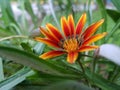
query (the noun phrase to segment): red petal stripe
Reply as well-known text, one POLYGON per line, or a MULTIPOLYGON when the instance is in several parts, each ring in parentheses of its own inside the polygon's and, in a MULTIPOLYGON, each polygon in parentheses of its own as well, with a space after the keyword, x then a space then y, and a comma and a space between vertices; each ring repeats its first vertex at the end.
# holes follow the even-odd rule
POLYGON ((67 56, 67 62, 71 63, 72 64, 75 62, 78 57, 78 52, 69 52, 67 56))
POLYGON ((83 32, 84 39, 86 39, 93 35, 101 24, 105 21, 103 19, 93 24, 86 29, 84 33, 83 32))
POLYGON ((86 13, 84 13, 80 18, 76 26, 76 33, 78 36, 81 32, 83 28, 86 21, 86 13))
POLYGON ((56 41, 54 42, 59 42, 59 40, 54 37, 54 36, 49 33, 51 32, 49 32, 43 28, 41 26, 40 28, 40 32, 45 36, 51 40, 56 41))
POLYGON ((67 37, 71 35, 71 31, 67 21, 65 17, 62 17, 61 20, 61 26, 64 33, 65 37, 67 37))
POLYGON ((71 34, 71 36, 74 35, 74 31, 75 33, 74 28, 74 20, 72 15, 69 15, 68 18, 68 24, 70 28, 71 32, 70 30, 71 34))
POLYGON ((65 54, 65 52, 61 51, 50 51, 48 52, 43 54, 39 56, 40 58, 45 59, 51 58, 62 55, 63 54, 65 54))
POLYGON ((35 40, 40 42, 44 43, 53 47, 60 48, 58 44, 58 43, 55 42, 49 39, 42 38, 38 37, 36 37, 35 40))
POLYGON ((60 33, 58 29, 51 24, 48 23, 46 26, 48 30, 53 36, 55 38, 59 41, 60 40, 63 38, 62 34, 60 33))
POLYGON ((100 46, 82 46, 79 50, 79 52, 83 52, 93 50, 98 48, 100 46))
POLYGON ((95 35, 86 40, 82 45, 84 46, 85 45, 90 44, 94 42, 100 40, 98 39, 102 39, 105 35, 106 36, 107 33, 105 31, 104 33, 95 35))

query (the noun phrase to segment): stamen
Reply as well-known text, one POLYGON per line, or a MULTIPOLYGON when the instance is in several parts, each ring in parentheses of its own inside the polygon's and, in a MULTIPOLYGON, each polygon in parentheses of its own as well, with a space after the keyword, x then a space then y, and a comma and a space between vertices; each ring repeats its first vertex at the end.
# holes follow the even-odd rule
POLYGON ((78 49, 78 44, 79 46, 77 39, 73 38, 69 38, 71 39, 66 39, 63 43, 63 49, 68 52, 70 52, 74 51, 78 49))

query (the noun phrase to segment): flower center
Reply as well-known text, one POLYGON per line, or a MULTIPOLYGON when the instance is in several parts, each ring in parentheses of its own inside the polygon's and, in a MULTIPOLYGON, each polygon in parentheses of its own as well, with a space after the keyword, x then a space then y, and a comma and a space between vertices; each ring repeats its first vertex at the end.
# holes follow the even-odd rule
POLYGON ((66 50, 68 52, 72 52, 77 50, 79 45, 78 41, 76 40, 78 39, 72 38, 68 39, 67 39, 63 42, 63 46, 64 50, 66 50))

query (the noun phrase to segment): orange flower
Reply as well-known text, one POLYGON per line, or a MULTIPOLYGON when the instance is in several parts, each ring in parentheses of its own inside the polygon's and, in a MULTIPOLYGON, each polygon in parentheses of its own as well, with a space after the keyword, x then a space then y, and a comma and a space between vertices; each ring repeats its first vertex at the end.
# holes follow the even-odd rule
POLYGON ((40 28, 41 33, 45 36, 45 38, 37 37, 34 39, 36 40, 46 44, 55 48, 55 50, 50 51, 41 55, 40 58, 45 59, 46 59, 58 56, 63 54, 67 54, 67 62, 72 63, 74 63, 78 57, 78 53, 81 52, 83 52, 93 50, 99 47, 94 45, 95 46, 89 45, 92 43, 102 38, 106 35, 106 32, 105 32, 101 34, 93 35, 101 24, 105 21, 102 19, 99 21, 91 25, 84 31, 83 30, 84 24, 85 26, 86 18, 86 13, 84 13, 79 20, 76 26, 75 28, 75 26, 73 16, 71 15, 68 16, 68 19, 67 19, 63 16, 61 19, 61 23, 62 31, 63 33, 60 32, 56 27, 51 24, 50 23, 46 24, 46 29, 41 27, 40 28))

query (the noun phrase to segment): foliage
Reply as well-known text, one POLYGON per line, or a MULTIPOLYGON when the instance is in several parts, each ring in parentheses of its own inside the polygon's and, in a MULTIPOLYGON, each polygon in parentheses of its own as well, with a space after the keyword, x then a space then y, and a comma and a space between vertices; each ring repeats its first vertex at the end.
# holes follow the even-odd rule
POLYGON ((87 53, 81 53, 81 62, 77 62, 74 64, 70 64, 66 62, 65 58, 66 56, 62 56, 47 60, 43 60, 38 56, 42 53, 50 50, 52 48, 45 45, 39 42, 39 43, 34 40, 34 37, 41 35, 39 29, 39 25, 44 27, 46 23, 50 22, 61 30, 60 28, 60 24, 59 20, 61 16, 68 16, 69 14, 73 14, 76 23, 83 12, 86 12, 88 16, 87 19, 87 26, 103 17, 105 21, 99 31, 100 32, 108 32, 108 34, 105 38, 95 44, 103 45, 101 44, 110 43, 120 45, 119 39, 120 37, 120 17, 120 0, 111 0, 111 2, 117 9, 113 10, 106 9, 105 4, 102 0, 96 0, 96 2, 93 0, 63 0, 25 0, 0 0, 0 90, 6 90, 10 89, 15 90, 19 89, 26 90, 28 89, 33 90, 67 90, 65 89, 74 90, 120 90, 120 67, 114 63, 110 61, 105 58, 100 58, 97 56, 95 56, 93 52, 87 53), (17 7, 19 10, 15 12, 15 8, 12 7, 18 5, 17 7), (93 9, 90 7, 95 4, 97 8, 93 9), (47 11, 45 7, 47 7, 47 9, 49 5, 51 7, 47 11), (80 6, 84 6, 81 10, 80 6))

